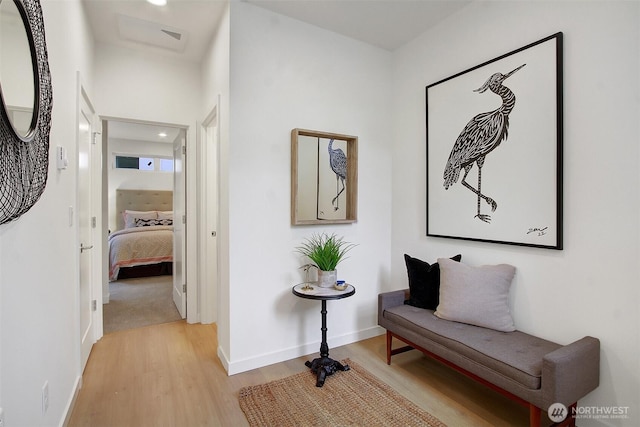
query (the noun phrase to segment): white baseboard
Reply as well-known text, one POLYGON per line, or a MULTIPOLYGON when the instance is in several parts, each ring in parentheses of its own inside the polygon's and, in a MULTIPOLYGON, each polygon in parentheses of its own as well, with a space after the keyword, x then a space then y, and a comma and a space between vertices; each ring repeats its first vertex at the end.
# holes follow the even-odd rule
POLYGON ((79 392, 82 386, 82 377, 81 375, 76 378, 73 391, 67 403, 64 418, 61 420, 60 427, 64 427, 68 426, 79 392))
MULTIPOLYGON (((242 360, 236 361, 230 361, 226 356, 222 350, 218 347, 218 355, 228 374, 232 375, 273 364, 318 352, 320 345, 320 341, 310 343, 256 356, 242 360)), ((386 329, 377 326, 344 335, 329 337, 328 341, 330 348, 342 346, 384 334, 386 329)))
POLYGON ((217 354, 225 370, 229 373, 229 361, 221 346, 218 346, 217 350, 217 354))

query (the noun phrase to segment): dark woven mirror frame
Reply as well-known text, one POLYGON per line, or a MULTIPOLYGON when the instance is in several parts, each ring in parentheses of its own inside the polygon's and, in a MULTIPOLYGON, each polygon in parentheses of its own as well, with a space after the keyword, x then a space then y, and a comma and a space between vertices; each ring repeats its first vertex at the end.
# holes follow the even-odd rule
POLYGON ((52 97, 52 88, 45 37, 45 31, 40 0, 1 0, 5 1, 14 1, 19 11, 26 29, 30 47, 34 79, 34 110, 30 129, 25 136, 20 136, 11 123, 2 91, 2 82, 0 82, 1 107, 0 118, 0 224, 15 220, 30 209, 39 199, 44 191, 47 181, 49 162, 49 136, 51 125, 52 97))

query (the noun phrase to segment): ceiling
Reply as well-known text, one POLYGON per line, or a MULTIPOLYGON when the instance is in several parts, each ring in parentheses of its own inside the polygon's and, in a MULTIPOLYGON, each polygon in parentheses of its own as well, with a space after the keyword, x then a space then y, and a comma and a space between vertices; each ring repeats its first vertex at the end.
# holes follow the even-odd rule
MULTIPOLYGON (((139 52, 153 52, 163 55, 199 63, 204 56, 226 9, 229 0, 168 0, 165 6, 153 6, 145 0, 82 0, 90 26, 96 41, 126 47, 139 52)), ((420 35, 447 17, 469 4, 473 0, 230 0, 245 2, 390 51, 394 50, 420 35)), ((176 138, 171 129, 162 129, 156 126, 109 121, 109 137, 146 141, 171 142, 176 138), (165 139, 157 137, 161 130, 170 133, 165 139)))
POLYGON ((175 127, 125 121, 113 120, 109 120, 108 127, 108 135, 109 139, 124 139, 128 140, 153 142, 172 143, 178 136, 180 129, 175 127), (160 136, 160 132, 166 134, 164 137, 160 136))
POLYGON ((243 0, 250 3, 322 28, 392 51, 417 37, 450 15, 466 6, 472 0, 243 0))
MULTIPOLYGON (((158 7, 141 0, 82 0, 95 38, 99 42, 119 45, 139 50, 153 51, 197 62, 202 59, 225 11, 228 0, 169 0, 165 6, 158 7)), ((401 46, 429 29, 448 16, 469 4, 472 0, 230 0, 246 2, 364 42, 391 51, 401 46)))
POLYGON ((82 0, 91 30, 96 41, 127 47, 139 51, 150 51, 199 63, 207 49, 226 7, 227 2, 219 0, 168 0, 167 5, 160 7, 154 6, 143 0, 82 0))

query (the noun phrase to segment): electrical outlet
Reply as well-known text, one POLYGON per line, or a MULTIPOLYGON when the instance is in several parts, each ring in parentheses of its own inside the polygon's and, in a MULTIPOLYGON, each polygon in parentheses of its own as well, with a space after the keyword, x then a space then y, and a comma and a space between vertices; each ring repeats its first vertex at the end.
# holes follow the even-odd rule
POLYGON ((4 422, 4 412, 2 408, 0 408, 0 427, 4 427, 5 423, 4 422))
POLYGON ((46 412, 49 406, 49 392, 48 381, 45 381, 45 382, 42 388, 42 414, 44 415, 46 412))

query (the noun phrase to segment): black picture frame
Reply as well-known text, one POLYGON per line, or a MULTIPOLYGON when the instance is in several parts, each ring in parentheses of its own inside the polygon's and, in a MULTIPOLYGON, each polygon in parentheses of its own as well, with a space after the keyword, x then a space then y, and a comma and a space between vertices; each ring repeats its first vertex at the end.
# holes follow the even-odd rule
POLYGON ((563 243, 563 169, 563 34, 559 32, 444 79, 426 86, 426 226, 427 236, 527 246, 561 250, 563 243))

